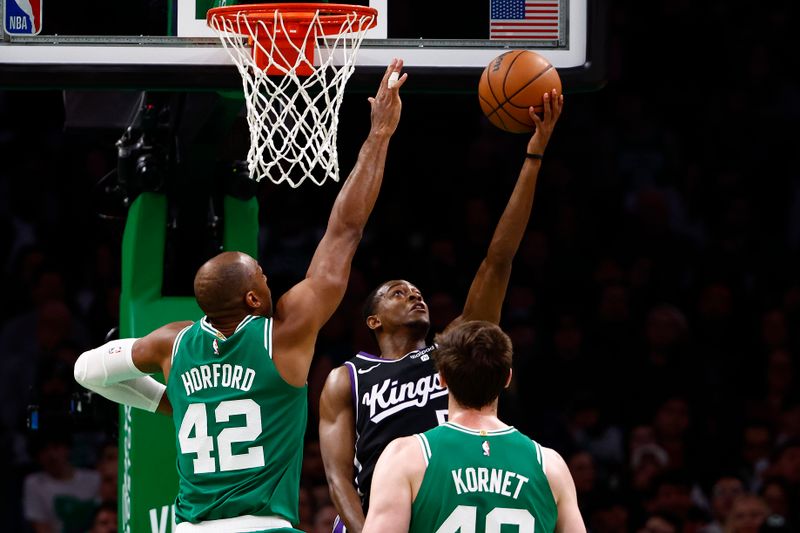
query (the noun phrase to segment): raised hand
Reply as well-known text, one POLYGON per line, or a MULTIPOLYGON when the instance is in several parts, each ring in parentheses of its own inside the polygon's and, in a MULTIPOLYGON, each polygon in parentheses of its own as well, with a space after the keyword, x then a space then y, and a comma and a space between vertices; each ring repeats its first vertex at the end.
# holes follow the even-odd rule
POLYGON ((552 91, 543 95, 543 118, 540 118, 535 112, 533 107, 529 108, 529 113, 536 126, 535 132, 528 144, 528 153, 543 154, 551 136, 554 128, 560 116, 563 106, 564 99, 563 95, 558 95, 554 88, 552 91))
POLYGON ((376 96, 368 98, 372 108, 371 115, 372 131, 381 134, 392 135, 396 129, 400 118, 402 104, 399 94, 399 90, 408 78, 406 73, 400 75, 403 65, 403 59, 393 59, 388 66, 380 83, 376 96))

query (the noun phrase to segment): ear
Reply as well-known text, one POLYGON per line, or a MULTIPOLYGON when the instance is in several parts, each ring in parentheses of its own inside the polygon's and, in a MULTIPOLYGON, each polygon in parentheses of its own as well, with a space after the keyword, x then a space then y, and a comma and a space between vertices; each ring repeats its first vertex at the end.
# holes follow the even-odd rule
POLYGON ((504 388, 509 388, 513 375, 513 369, 510 368, 509 371, 508 377, 504 388))
POLYGON ((440 383, 443 388, 447 388, 447 384, 445 379, 442 373, 440 372, 438 372, 439 379, 440 383))
POLYGON ((262 303, 258 296, 256 295, 254 291, 248 291, 245 295, 244 299, 246 304, 248 308, 252 309, 256 309, 261 307, 262 303))
POLYGON ((381 322, 379 318, 375 315, 370 315, 367 319, 366 323, 369 329, 373 330, 373 331, 377 329, 381 326, 381 322))

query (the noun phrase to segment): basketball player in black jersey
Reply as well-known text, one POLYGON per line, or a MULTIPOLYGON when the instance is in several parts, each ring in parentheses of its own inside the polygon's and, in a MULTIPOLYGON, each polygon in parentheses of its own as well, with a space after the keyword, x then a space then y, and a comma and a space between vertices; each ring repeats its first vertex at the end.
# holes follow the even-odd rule
MULTIPOLYGON (((374 467, 382 451, 393 439, 425 431, 447 420, 447 390, 442 387, 429 352, 435 347, 425 345, 430 323, 427 306, 419 290, 406 280, 392 280, 382 284, 370 295, 365 306, 366 324, 375 334, 381 352, 379 357, 362 352, 331 372, 322 391, 320 403, 320 444, 331 495, 339 514, 334 527, 335 532, 361 533, 369 503, 370 484, 374 467)), ((462 313, 447 328, 466 320, 482 320, 498 324, 515 254, 526 230, 543 153, 562 110, 563 98, 554 91, 544 95, 544 117, 540 118, 529 109, 537 129, 527 145, 528 153, 509 201, 499 221, 487 252, 470 287, 462 313)))

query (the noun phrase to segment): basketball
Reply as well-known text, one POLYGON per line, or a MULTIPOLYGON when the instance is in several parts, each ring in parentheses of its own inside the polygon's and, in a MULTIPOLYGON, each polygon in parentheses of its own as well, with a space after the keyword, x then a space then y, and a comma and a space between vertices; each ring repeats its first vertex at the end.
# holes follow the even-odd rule
POLYGON ((504 53, 492 60, 484 70, 481 76, 478 89, 480 105, 487 118, 498 128, 514 133, 532 132, 536 127, 528 112, 529 106, 533 106, 540 117, 543 111, 543 94, 555 88, 558 95, 562 95, 562 86, 558 72, 550 62, 538 53, 526 50, 516 50, 504 53))

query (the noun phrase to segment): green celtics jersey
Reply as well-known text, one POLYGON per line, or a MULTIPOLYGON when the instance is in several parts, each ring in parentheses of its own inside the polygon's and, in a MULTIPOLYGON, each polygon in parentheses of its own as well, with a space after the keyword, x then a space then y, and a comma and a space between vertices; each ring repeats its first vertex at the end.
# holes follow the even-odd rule
POLYGON ((557 518, 557 507, 544 471, 542 451, 539 445, 512 427, 493 431, 476 431, 450 422, 416 436, 425 457, 427 466, 419 491, 412 505, 410 533, 548 533, 554 531, 557 518))
POLYGON ((280 376, 272 360, 272 319, 248 315, 228 338, 214 328, 205 317, 180 332, 174 344, 172 367, 167 384, 167 394, 173 408, 173 417, 177 434, 177 466, 179 477, 179 490, 176 502, 177 522, 198 522, 246 515, 283 517, 292 523, 298 523, 299 488, 303 444, 307 415, 307 390, 289 385, 280 376))

